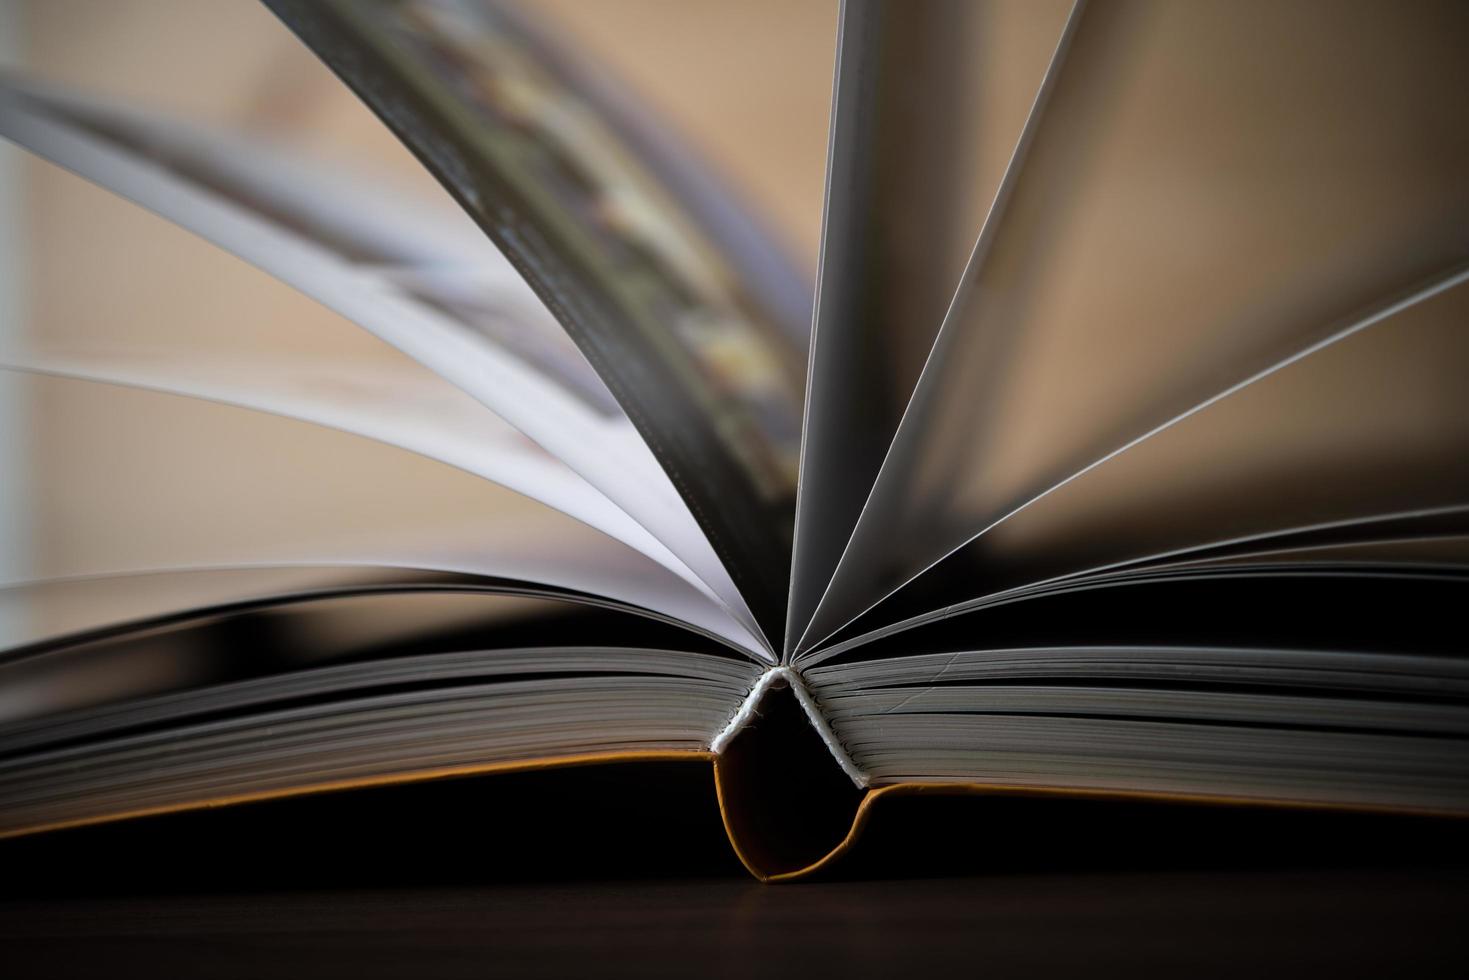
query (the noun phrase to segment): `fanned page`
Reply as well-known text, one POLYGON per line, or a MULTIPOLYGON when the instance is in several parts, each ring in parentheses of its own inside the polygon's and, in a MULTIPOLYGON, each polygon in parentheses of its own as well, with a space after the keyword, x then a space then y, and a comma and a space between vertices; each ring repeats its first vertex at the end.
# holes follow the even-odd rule
MULTIPOLYGON (((1235 388, 1366 329, 1394 333, 1394 311, 1454 285, 1466 259, 1463 232, 1469 197, 1459 176, 1469 154, 1469 129, 1442 100, 1464 86, 1463 25, 1456 7, 1429 5, 1418 19, 1387 8, 1355 7, 1325 15, 1287 3, 1272 9, 1123 2, 1076 7, 932 354, 841 562, 803 636, 809 648, 953 551, 983 542, 1020 511, 1046 512, 1055 489, 1096 467, 1125 465, 1133 444, 1195 412, 1228 412, 1235 388)), ((1220 451, 1208 466, 1224 479, 1255 461, 1220 451)), ((1425 410, 1424 440, 1458 411, 1445 401, 1425 410)), ((1444 430, 1438 448, 1451 455, 1455 436, 1444 430)), ((1389 481, 1392 467, 1363 453, 1389 481)), ((1452 476, 1438 483, 1444 493, 1456 492, 1452 476)))
MULTIPOLYGON (((629 758, 706 758, 775 654, 690 509, 615 397, 522 278, 473 225, 367 178, 298 157, 261 139, 221 133, 11 77, 0 100, 0 132, 43 157, 157 212, 288 283, 378 338, 342 332, 342 323, 286 297, 277 313, 314 331, 264 352, 250 343, 259 325, 224 321, 123 337, 102 323, 68 324, 65 299, 30 311, 49 329, 0 349, 3 383, 46 411, 50 457, 43 470, 65 488, 31 514, 39 546, 21 575, 0 581, 4 655, 0 659, 0 834, 386 781, 629 758)), ((670 333, 754 399, 799 340, 788 323, 765 344, 716 312, 670 333)), ((77 201, 46 229, 61 251, 89 251, 97 229, 142 224, 144 241, 160 230, 49 168, 36 171, 77 201)), ((779 265, 744 217, 714 229, 744 249, 730 264, 779 265)), ((244 271, 220 254, 190 290, 226 287, 244 271)), ((748 464, 770 476, 769 446, 749 444, 748 464)), ((141 297, 122 287, 115 298, 118 323, 141 297)), ((634 118, 627 124, 657 151, 656 132, 634 118)), ((778 389, 761 424, 781 426, 778 389)), ((11 471, 4 496, 17 500, 23 472, 11 471)), ((148 315, 167 317, 171 298, 162 296, 148 315)), ((739 484, 724 484, 720 501, 738 501, 739 484)), ((724 200, 704 221, 735 213, 724 200)), ((257 275, 250 289, 276 289, 257 275)))
POLYGON ((575 80, 538 57, 516 22, 495 5, 429 0, 376 0, 366 3, 281 1, 268 4, 399 135, 498 246, 585 352, 665 469, 767 635, 778 635, 783 620, 799 433, 800 375, 796 348, 695 219, 667 196, 640 155, 574 87, 575 80))
MULTIPOLYGON (((462 233, 415 246, 412 221, 395 221, 391 208, 371 221, 383 194, 328 185, 325 176, 207 134, 36 89, 12 85, 0 115, 5 134, 67 167, 168 217, 274 274, 377 335, 465 391, 567 465, 663 543, 703 586, 753 626, 745 603, 662 470, 599 381, 574 351, 561 347, 558 328, 491 247, 472 248, 462 233), (399 223, 410 229, 402 238, 384 240, 399 223)), ((420 241, 435 233, 420 220, 420 241)))
POLYGON ((970 250, 1002 175, 1069 8, 1064 2, 1026 4, 937 2, 905 7, 876 0, 853 0, 842 7, 831 119, 827 188, 803 438, 801 476, 785 647, 793 649, 825 592, 923 366, 970 250))
MULTIPOLYGON (((224 405, 185 403, 175 396, 71 380, 34 379, 33 397, 67 409, 53 431, 67 458, 56 463, 69 484, 53 518, 65 534, 60 545, 36 556, 26 579, 0 583, 12 591, 42 585, 54 590, 64 583, 172 570, 296 566, 356 566, 468 576, 566 592, 649 612, 696 628, 760 660, 762 647, 714 602, 645 556, 548 508, 433 460, 330 429, 224 405), (191 424, 165 441, 153 442, 150 432, 183 410, 191 424), (393 473, 392 482, 372 478, 374 473, 393 473)), ((192 604, 181 596, 179 611, 192 604)))

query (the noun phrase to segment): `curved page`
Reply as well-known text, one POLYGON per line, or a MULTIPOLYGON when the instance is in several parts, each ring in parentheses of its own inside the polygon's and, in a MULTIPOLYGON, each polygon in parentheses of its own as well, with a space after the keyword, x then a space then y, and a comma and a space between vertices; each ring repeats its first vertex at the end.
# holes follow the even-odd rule
POLYGON ((990 220, 859 525, 805 641, 815 643, 895 587, 1097 460, 1242 379, 1311 345, 1367 311, 1445 274, 1465 260, 1463 229, 1469 218, 1469 124, 1446 100, 1469 85, 1469 65, 1462 56, 1469 16, 1461 4, 1345 5, 1328 12, 1308 3, 1121 1, 1085 7, 1041 113, 1032 120, 1029 153, 1007 177, 1002 204, 990 220))
POLYGON ((155 354, 130 349, 125 353, 55 353, 0 350, 0 368, 141 388, 261 411, 370 438, 448 464, 539 501, 641 552, 718 601, 708 587, 658 540, 557 459, 551 457, 468 396, 431 375, 383 367, 346 364, 308 357, 203 359, 155 354))
MULTIPOLYGON (((596 393, 605 389, 582 371, 577 385, 548 369, 542 370, 463 309, 463 292, 492 303, 504 291, 511 301, 497 322, 514 326, 518 345, 547 337, 547 330, 521 318, 538 301, 515 294, 525 286, 512 278, 493 278, 492 289, 422 259, 423 245, 408 265, 379 240, 383 229, 352 215, 372 208, 306 168, 284 172, 281 158, 256 167, 261 154, 240 155, 237 143, 223 142, 208 134, 10 82, 0 101, 0 133, 54 162, 144 206, 262 268, 373 333, 471 395, 564 462, 667 545, 742 618, 752 625, 743 597, 644 442, 622 414, 596 393), (314 193, 316 212, 296 208, 295 196, 314 193)), ((538 344, 540 354, 566 368, 579 362, 578 355, 538 344)), ((492 270, 505 264, 487 244, 471 258, 492 270)))
POLYGON ((810 353, 786 647, 791 647, 810 618, 857 520, 941 323, 1067 17, 1069 3, 1052 1, 1022 5, 980 0, 941 0, 915 5, 855 0, 842 5, 831 127, 817 306, 810 353))
POLYGON ((23 582, 152 570, 266 565, 360 565, 461 573, 542 584, 649 610, 714 635, 758 658, 769 658, 761 644, 712 600, 645 556, 545 506, 445 465, 365 439, 256 412, 136 390, 51 378, 33 379, 31 401, 45 421, 43 450, 30 466, 32 549, 23 582))
POLYGON ((1374 539, 1382 522, 1413 518, 1451 522, 1469 503, 1469 398, 1460 368, 1469 356, 1469 336, 1460 326, 1469 315, 1469 284, 1459 284, 1407 306, 1371 326, 1302 358, 1148 437, 991 528, 933 569, 932 594, 925 593, 926 574, 861 617, 869 628, 918 614, 917 603, 938 614, 1050 581, 1080 583, 1088 576, 1132 566, 1144 572, 1149 565, 1316 530, 1340 543, 1374 539))
POLYGON ((767 631, 783 617, 799 431, 800 355, 757 305, 732 266, 617 132, 570 82, 543 63, 496 7, 445 0, 376 0, 357 2, 275 0, 268 5, 397 133, 501 249, 580 346, 644 436, 767 631))

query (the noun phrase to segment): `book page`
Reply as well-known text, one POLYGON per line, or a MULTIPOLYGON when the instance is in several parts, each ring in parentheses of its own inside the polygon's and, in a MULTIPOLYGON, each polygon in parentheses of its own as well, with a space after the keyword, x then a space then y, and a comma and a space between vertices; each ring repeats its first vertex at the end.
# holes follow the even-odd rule
POLYGON ((63 352, 0 349, 0 368, 142 388, 261 411, 370 438, 448 464, 532 498, 606 534, 653 559, 718 601, 705 584, 660 542, 583 479, 463 393, 431 375, 301 356, 204 358, 129 348, 125 351, 63 352))
POLYGON ((816 318, 812 339, 786 648, 800 639, 846 545, 937 333, 1052 52, 1069 4, 950 0, 905 6, 858 0, 842 5, 816 318))
MULTIPOLYGON (((34 532, 24 578, 3 583, 7 587, 137 573, 260 566, 353 566, 450 573, 580 594, 582 600, 639 608, 718 638, 757 659, 768 659, 759 640, 718 604, 646 556, 543 505, 443 463, 343 432, 239 408, 124 387, 40 376, 31 379, 34 403, 53 417, 36 473, 47 479, 32 489, 28 521, 34 532), (156 430, 172 433, 166 441, 154 438, 156 430)), ((6 472, 0 479, 11 483, 21 475, 6 472)))
POLYGON ((842 564, 807 637, 812 644, 915 575, 1129 443, 1241 381, 1308 348, 1370 312, 1452 275, 1463 261, 1463 229, 1469 218, 1469 124, 1444 101, 1469 85, 1462 49, 1469 25, 1461 4, 1347 6, 1328 13, 1307 3, 1172 3, 1134 0, 1085 6, 1055 71, 1048 101, 1032 121, 1029 153, 1007 178, 1003 210, 993 215, 842 564))
POLYGON ((403 237, 393 237, 407 206, 377 208, 383 197, 256 147, 133 111, 109 107, 12 81, 0 108, 0 133, 213 241, 347 317, 469 394, 567 465, 656 537, 738 616, 754 623, 728 572, 641 437, 530 292, 487 241, 471 251, 462 232, 441 236, 436 227, 403 220, 403 237))

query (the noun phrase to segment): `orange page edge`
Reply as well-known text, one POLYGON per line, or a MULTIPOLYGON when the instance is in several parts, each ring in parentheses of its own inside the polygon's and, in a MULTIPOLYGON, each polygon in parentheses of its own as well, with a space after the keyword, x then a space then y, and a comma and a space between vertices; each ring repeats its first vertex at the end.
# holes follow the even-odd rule
POLYGON ((1464 810, 1384 805, 1375 806, 1303 800, 1239 797, 1235 796, 973 782, 908 781, 868 788, 857 807, 846 835, 825 856, 802 868, 774 873, 755 864, 732 829, 728 799, 720 775, 719 756, 707 750, 651 750, 583 753, 532 759, 443 767, 306 784, 123 811, 0 831, 0 840, 156 816, 325 793, 475 776, 624 763, 709 761, 712 766, 720 812, 733 851, 747 870, 760 882, 779 883, 803 879, 831 867, 855 846, 870 820, 874 806, 881 798, 911 796, 989 796, 1132 801, 1348 812, 1371 812, 1397 815, 1465 818, 1464 810))

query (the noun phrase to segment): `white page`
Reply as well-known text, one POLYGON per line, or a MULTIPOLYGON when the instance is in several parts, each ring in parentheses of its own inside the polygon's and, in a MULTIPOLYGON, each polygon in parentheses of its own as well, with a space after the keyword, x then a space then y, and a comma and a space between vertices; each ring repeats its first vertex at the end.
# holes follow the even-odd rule
MULTIPOLYGON (((0 135, 183 226, 283 280, 391 344, 469 394, 560 459, 651 532, 704 581, 739 620, 759 633, 732 580, 656 460, 626 418, 601 415, 556 381, 530 369, 463 323, 408 295, 378 269, 355 266, 346 257, 154 162, 90 133, 7 80, 10 90, 0 96, 0 135)), ((108 123, 127 130, 143 142, 171 138, 157 124, 141 129, 136 115, 108 109, 108 123)), ((354 200, 343 207, 374 208, 374 200, 354 200)))
POLYGON ((141 388, 261 411, 370 438, 446 463, 539 501, 634 548, 717 600, 702 582, 658 540, 584 480, 462 392, 430 375, 420 376, 380 366, 356 365, 305 356, 210 359, 137 351, 80 354, 0 349, 0 368, 141 388))
MULTIPOLYGON (((379 442, 273 415, 137 389, 35 375, 31 383, 36 403, 52 417, 32 475, 35 491, 28 506, 34 541, 27 576, 2 582, 7 588, 31 583, 165 570, 326 565, 414 569, 515 580, 643 608, 719 638, 754 657, 769 659, 761 643, 720 605, 648 557, 550 508, 453 467, 379 442)), ((0 495, 23 474, 0 472, 0 495)))

